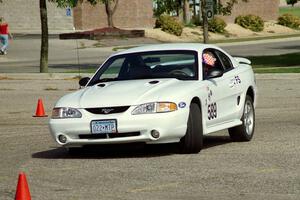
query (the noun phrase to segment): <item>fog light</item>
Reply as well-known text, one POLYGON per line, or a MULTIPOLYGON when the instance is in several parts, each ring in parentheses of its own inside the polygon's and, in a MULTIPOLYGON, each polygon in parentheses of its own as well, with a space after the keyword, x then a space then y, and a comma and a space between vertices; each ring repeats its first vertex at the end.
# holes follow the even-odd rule
POLYGON ((59 134, 58 139, 61 143, 66 143, 67 141, 67 140, 66 136, 62 135, 60 135, 59 134))
POLYGON ((156 139, 160 137, 160 133, 156 130, 152 130, 151 132, 151 136, 156 139))

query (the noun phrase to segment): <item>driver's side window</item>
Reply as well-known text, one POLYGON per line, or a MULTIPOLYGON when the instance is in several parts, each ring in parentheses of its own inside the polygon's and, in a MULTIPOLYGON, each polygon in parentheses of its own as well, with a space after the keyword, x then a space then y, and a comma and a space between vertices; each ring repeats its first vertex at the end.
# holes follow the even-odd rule
POLYGON ((224 70, 220 61, 214 50, 210 49, 207 49, 203 51, 202 56, 203 75, 203 78, 206 79, 207 79, 209 72, 213 70, 214 69, 218 69, 224 71, 224 70))

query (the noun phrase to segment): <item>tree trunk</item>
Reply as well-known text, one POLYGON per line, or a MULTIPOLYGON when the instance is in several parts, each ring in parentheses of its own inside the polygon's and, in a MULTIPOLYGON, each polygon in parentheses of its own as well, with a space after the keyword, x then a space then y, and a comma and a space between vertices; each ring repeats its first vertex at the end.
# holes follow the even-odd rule
POLYGON ((196 0, 193 0, 193 14, 195 20, 196 18, 196 0))
POLYGON ((108 27, 114 27, 113 16, 117 8, 118 4, 118 0, 106 0, 105 3, 106 12, 107 16, 108 27), (113 2, 115 3, 112 3, 113 2))
POLYGON ((190 11, 189 4, 189 0, 184 0, 183 13, 184 22, 187 24, 191 23, 190 22, 190 11))
POLYGON ((108 19, 107 23, 108 21, 108 27, 114 27, 113 18, 112 14, 110 13, 111 12, 107 13, 107 21, 108 19))
POLYGON ((48 71, 48 28, 47 13, 47 9, 46 0, 41 0, 39 1, 40 9, 41 27, 42 36, 41 37, 41 42, 40 61, 40 72, 43 73, 47 73, 48 71))
POLYGON ((202 0, 201 3, 201 11, 203 23, 203 42, 204 44, 208 43, 209 39, 208 34, 208 20, 205 10, 206 4, 206 0, 202 0))

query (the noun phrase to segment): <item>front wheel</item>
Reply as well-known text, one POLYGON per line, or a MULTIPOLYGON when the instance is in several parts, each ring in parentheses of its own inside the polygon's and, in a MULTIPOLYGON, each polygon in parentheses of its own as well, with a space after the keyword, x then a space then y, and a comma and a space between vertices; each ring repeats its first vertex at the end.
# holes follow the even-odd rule
POLYGON ((196 103, 192 103, 190 107, 190 111, 188 120, 187 129, 185 136, 180 140, 180 152, 183 153, 196 153, 200 152, 203 146, 203 139, 202 120, 202 116, 201 111, 199 107, 196 103))
POLYGON ((255 125, 255 112, 252 99, 251 97, 247 95, 246 98, 244 106, 243 114, 241 119, 243 123, 239 126, 231 128, 228 129, 231 139, 235 141, 250 141, 252 138, 254 133, 255 125))

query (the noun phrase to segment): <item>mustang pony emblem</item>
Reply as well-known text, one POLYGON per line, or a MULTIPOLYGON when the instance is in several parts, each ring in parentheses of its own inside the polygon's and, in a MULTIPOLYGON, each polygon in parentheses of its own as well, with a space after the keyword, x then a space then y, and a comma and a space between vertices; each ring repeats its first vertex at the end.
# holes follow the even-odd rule
POLYGON ((102 109, 100 110, 106 114, 109 114, 110 112, 114 110, 115 109, 102 109))

